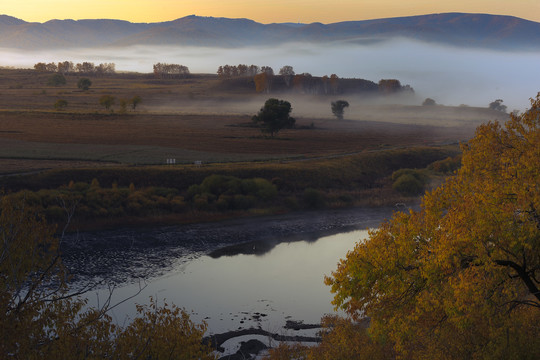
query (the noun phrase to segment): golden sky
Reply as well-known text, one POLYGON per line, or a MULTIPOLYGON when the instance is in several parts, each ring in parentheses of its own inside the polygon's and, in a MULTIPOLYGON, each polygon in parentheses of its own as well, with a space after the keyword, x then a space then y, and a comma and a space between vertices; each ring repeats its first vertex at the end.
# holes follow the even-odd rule
POLYGON ((445 12, 465 12, 510 15, 540 22, 540 0, 368 0, 198 0, 29 0, 1 0, 0 13, 16 17, 26 21, 43 22, 53 19, 93 19, 102 18, 128 20, 134 22, 156 22, 172 20, 189 15, 237 18, 249 18, 261 23, 284 22, 300 22, 307 23, 316 22, 329 23, 343 21, 427 14, 445 12))

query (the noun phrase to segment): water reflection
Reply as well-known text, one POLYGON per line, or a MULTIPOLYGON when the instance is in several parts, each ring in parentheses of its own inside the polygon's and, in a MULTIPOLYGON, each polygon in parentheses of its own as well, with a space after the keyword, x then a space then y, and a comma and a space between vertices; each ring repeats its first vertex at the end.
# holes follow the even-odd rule
MULTIPOLYGON (((260 327, 266 330, 280 332, 287 319, 300 320, 306 323, 317 323, 322 315, 333 311, 331 303, 332 295, 323 282, 324 275, 328 275, 335 269, 340 258, 353 248, 355 243, 367 236, 367 231, 353 231, 321 238, 315 241, 299 241, 287 243, 272 244, 271 250, 259 256, 248 255, 224 256, 217 257, 203 256, 186 263, 185 259, 177 259, 178 265, 164 276, 151 280, 139 295, 114 309, 112 315, 120 323, 134 314, 134 303, 146 303, 150 296, 157 297, 160 302, 165 300, 193 312, 192 317, 194 321, 208 321, 210 332, 217 333, 240 328, 260 327)), ((133 284, 116 289, 113 294, 113 302, 132 296, 139 290, 139 284, 133 284)), ((94 294, 89 294, 90 305, 95 305, 98 298, 102 301, 108 296, 108 290, 101 290, 94 294)))

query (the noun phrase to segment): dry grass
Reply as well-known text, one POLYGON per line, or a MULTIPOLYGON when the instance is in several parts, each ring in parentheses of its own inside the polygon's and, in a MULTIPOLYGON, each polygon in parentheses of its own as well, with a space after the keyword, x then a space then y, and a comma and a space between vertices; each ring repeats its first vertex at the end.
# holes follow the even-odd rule
MULTIPOLYGON (((69 75, 65 86, 57 87, 46 86, 50 74, 39 74, 30 70, 0 70, 0 159, 26 159, 19 164, 20 171, 42 168, 73 166, 78 161, 114 162, 124 164, 163 164, 167 158, 176 158, 178 163, 190 163, 196 160, 207 162, 221 162, 333 156, 372 150, 423 145, 453 143, 470 138, 476 125, 498 115, 484 109, 435 107, 431 110, 425 107, 366 105, 345 117, 356 120, 337 121, 331 117, 328 105, 331 99, 286 94, 274 96, 292 100, 293 114, 297 119, 298 129, 283 130, 276 139, 267 139, 255 128, 247 126, 251 117, 269 96, 226 88, 214 75, 197 75, 189 79, 167 80, 154 79, 151 75, 134 74, 90 79, 93 83, 89 91, 81 91, 76 86, 79 76, 69 75), (130 111, 125 115, 119 114, 118 100, 113 115, 98 104, 99 96, 110 93, 118 99, 130 99, 137 94, 144 100, 136 112, 130 111), (53 104, 60 98, 68 101, 68 107, 63 111, 54 111, 53 104)), ((9 172, 13 166, 0 161, 0 172, 9 172)))

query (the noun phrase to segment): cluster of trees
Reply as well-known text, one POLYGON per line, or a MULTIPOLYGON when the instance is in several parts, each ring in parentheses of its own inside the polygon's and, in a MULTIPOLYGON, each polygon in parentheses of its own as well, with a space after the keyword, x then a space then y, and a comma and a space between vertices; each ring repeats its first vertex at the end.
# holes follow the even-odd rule
POLYGON ((156 77, 161 78, 165 78, 169 79, 176 78, 184 78, 189 76, 190 72, 188 67, 183 65, 177 64, 158 63, 153 65, 153 73, 156 77))
MULTIPOLYGON (((143 100, 139 96, 135 96, 130 99, 119 99, 120 105, 120 113, 126 113, 128 104, 135 112, 137 105, 143 100)), ((112 106, 116 103, 116 97, 109 95, 102 95, 99 100, 100 105, 106 108, 106 110, 110 110, 112 106)))
POLYGON ((269 75, 274 75, 274 72, 272 68, 268 66, 264 66, 260 67, 255 65, 238 64, 240 65, 227 65, 219 66, 217 73, 218 77, 223 79, 227 78, 242 77, 252 77, 258 74, 262 73, 266 73, 269 75))
POLYGON ((115 74, 116 72, 114 63, 102 63, 96 66, 93 62, 86 62, 74 64, 73 62, 69 61, 63 61, 65 62, 51 63, 47 63, 39 62, 34 65, 34 69, 39 72, 57 72, 63 74, 73 73, 77 73, 87 75, 92 75, 99 76, 115 74))
POLYGON ((393 218, 371 232, 368 239, 357 244, 338 265, 337 270, 324 280, 334 294, 333 304, 347 313, 349 319, 334 318, 333 324, 324 335, 321 345, 311 349, 283 346, 271 353, 270 359, 326 359, 330 358, 367 359, 540 359, 540 174, 538 164, 540 149, 540 93, 532 102, 531 109, 519 116, 512 114, 504 127, 496 122, 481 125, 472 140, 463 147, 462 167, 440 187, 424 196, 420 210, 394 214, 393 218))
POLYGON ((193 185, 188 189, 186 198, 196 210, 246 210, 258 205, 263 205, 274 199, 277 195, 277 187, 269 181, 263 178, 241 179, 233 176, 219 175, 215 174, 205 178, 200 185, 193 185))
POLYGON ((64 208, 65 204, 77 204, 74 213, 75 217, 88 220, 112 217, 135 216, 153 216, 174 213, 182 213, 190 210, 213 211, 238 210, 246 210, 257 207, 264 207, 277 196, 277 187, 269 181, 261 178, 241 179, 233 176, 217 175, 210 175, 199 184, 192 185, 184 192, 174 188, 156 187, 136 188, 134 183, 127 187, 121 187, 115 184, 110 187, 102 187, 97 179, 93 179, 91 183, 83 182, 72 182, 58 189, 42 190, 36 192, 24 191, 9 195, 21 203, 24 199, 27 206, 43 213, 49 221, 62 223, 65 219, 66 213, 64 208))
POLYGON ((281 68, 278 75, 275 76, 272 71, 266 71, 260 72, 253 77, 256 92, 263 93, 269 93, 273 90, 278 91, 292 91, 305 94, 322 95, 332 95, 363 92, 379 92, 389 94, 403 92, 415 92, 409 85, 403 86, 398 79, 381 79, 378 84, 369 80, 359 79, 347 79, 339 78, 336 74, 326 75, 319 77, 312 76, 310 73, 305 73, 296 74, 292 66, 287 65, 281 68))

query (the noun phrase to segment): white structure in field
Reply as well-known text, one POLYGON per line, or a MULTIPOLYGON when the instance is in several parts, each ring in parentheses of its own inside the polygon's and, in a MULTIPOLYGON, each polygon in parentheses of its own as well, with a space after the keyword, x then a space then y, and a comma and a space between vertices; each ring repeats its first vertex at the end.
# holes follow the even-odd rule
POLYGON ((172 165, 176 164, 176 159, 174 158, 170 158, 166 159, 166 164, 168 165, 172 165))

